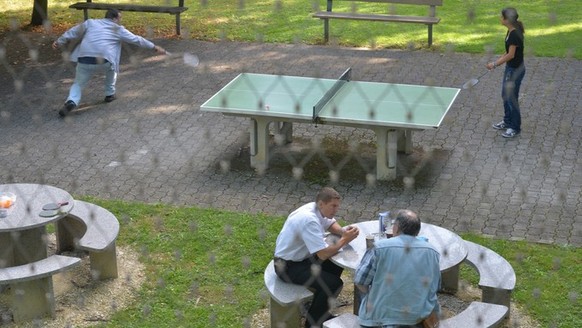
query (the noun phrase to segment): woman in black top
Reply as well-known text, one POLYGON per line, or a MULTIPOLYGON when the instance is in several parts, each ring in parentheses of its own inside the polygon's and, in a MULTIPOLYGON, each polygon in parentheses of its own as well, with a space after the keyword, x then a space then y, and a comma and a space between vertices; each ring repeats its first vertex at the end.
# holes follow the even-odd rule
POLYGON ((505 63, 506 65, 502 85, 502 96, 504 108, 504 116, 503 121, 493 124, 493 128, 500 130, 507 130, 501 135, 506 138, 512 138, 521 132, 521 118, 518 98, 521 84, 525 74, 524 55, 524 28, 522 23, 518 19, 518 14, 515 8, 504 8, 501 13, 501 23, 508 28, 505 40, 505 47, 506 53, 502 56, 494 61, 486 65, 487 69, 491 70, 505 63))

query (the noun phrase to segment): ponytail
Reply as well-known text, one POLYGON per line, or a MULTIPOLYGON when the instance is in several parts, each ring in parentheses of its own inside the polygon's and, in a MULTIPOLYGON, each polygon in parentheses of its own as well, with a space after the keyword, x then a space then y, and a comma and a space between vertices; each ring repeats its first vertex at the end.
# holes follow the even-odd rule
POLYGON ((516 9, 514 8, 509 7, 502 10, 502 17, 511 23, 513 27, 517 29, 523 34, 525 33, 525 30, 522 22, 518 20, 519 16, 516 9))

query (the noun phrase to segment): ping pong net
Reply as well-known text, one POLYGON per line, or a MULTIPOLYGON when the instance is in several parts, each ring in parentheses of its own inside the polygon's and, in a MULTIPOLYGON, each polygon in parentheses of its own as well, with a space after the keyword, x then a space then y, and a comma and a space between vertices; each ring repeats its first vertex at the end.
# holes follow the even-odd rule
POLYGON ((345 84, 350 81, 351 77, 351 66, 342 74, 334 84, 313 107, 313 114, 312 118, 314 123, 322 123, 318 115, 325 106, 341 88, 345 84))

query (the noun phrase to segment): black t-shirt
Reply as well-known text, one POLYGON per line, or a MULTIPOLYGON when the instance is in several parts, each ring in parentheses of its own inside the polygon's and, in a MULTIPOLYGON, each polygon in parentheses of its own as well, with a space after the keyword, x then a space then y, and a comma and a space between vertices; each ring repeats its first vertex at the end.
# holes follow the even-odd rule
POLYGON ((507 65, 513 68, 519 68, 523 63, 524 39, 523 33, 518 30, 519 29, 515 29, 507 33, 505 41, 505 49, 508 53, 510 45, 515 45, 516 47, 515 55, 513 59, 507 62, 507 65))

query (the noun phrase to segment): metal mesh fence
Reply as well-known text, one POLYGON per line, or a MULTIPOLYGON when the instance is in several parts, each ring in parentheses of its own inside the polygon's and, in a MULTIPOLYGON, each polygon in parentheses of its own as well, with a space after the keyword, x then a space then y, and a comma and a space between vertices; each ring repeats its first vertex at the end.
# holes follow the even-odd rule
MULTIPOLYGON (((321 187, 330 184, 342 194, 342 206, 338 214, 347 224, 374 220, 380 211, 411 208, 426 222, 460 234, 470 232, 507 240, 518 240, 579 247, 582 243, 582 163, 581 156, 582 106, 581 101, 582 63, 568 55, 564 58, 536 57, 536 48, 526 51, 527 72, 520 93, 524 131, 515 139, 505 140, 490 126, 502 117, 501 85, 502 71, 498 68, 472 88, 461 91, 449 109, 438 88, 460 88, 470 77, 480 75, 486 63, 497 56, 491 48, 483 56, 454 52, 454 44, 445 45, 443 52, 415 51, 416 43, 411 41, 407 50, 376 49, 377 35, 369 35, 369 49, 339 47, 345 34, 333 26, 329 45, 305 45, 302 31, 293 32, 293 44, 272 43, 268 29, 252 24, 257 39, 252 42, 229 41, 229 24, 213 42, 191 39, 200 33, 195 19, 183 19, 182 38, 154 38, 155 43, 174 53, 170 56, 152 54, 150 50, 123 44, 115 101, 104 103, 103 74, 96 74, 85 87, 79 107, 63 119, 58 116, 75 76, 75 65, 68 61, 72 46, 55 51, 50 46, 59 34, 47 22, 43 31, 24 31, 17 20, 0 36, 0 193, 19 184, 32 184, 15 188, 18 198, 0 226, 0 270, 26 265, 20 270, 0 271, 0 323, 17 326, 14 303, 25 299, 31 285, 15 282, 22 276, 50 277, 62 268, 78 265, 52 256, 59 247, 51 216, 40 224, 28 224, 25 219, 5 223, 19 211, 25 217, 41 220, 39 206, 70 199, 50 189, 30 185, 51 185, 76 196, 218 209, 244 213, 286 216, 304 203, 310 202, 321 187), (399 148, 396 157, 388 156, 391 178, 378 180, 378 160, 382 135, 373 124, 333 123, 352 109, 353 104, 331 102, 329 119, 314 123, 298 118, 289 131, 288 119, 274 119, 267 127, 265 139, 255 138, 247 116, 201 111, 200 106, 242 72, 312 78, 311 84, 295 86, 280 78, 265 87, 246 80, 249 101, 264 113, 276 111, 274 99, 282 92, 287 94, 291 114, 313 109, 304 101, 311 90, 325 90, 326 81, 336 79, 348 66, 353 69, 351 80, 382 83, 382 89, 371 99, 365 87, 357 86, 353 91, 362 101, 356 105, 367 121, 384 116, 392 100, 406 109, 391 138, 406 139, 403 130, 413 131, 408 149, 402 142, 385 146, 399 148), (428 102, 446 113, 438 129, 415 125, 423 116, 417 111, 428 102), (425 86, 413 99, 396 86, 404 84, 425 86), (258 152, 253 142, 266 142, 266 160, 254 164, 258 152), (200 57, 200 65, 194 68, 182 55, 193 53, 200 57), (37 261, 51 258, 55 261, 37 266, 37 261)), ((66 279, 86 289, 121 290, 137 283, 168 287, 167 277, 149 277, 135 254, 147 256, 147 246, 133 242, 116 253, 120 274, 115 281, 95 281, 104 248, 88 257, 77 250, 60 255, 83 258, 77 278, 66 279)), ((97 301, 112 313, 136 300, 78 298, 67 302, 57 287, 65 283, 55 280, 56 320, 32 320, 22 326, 79 326, 109 320, 108 315, 90 314, 80 322, 58 316, 64 303, 79 308, 97 301)), ((264 287, 247 295, 263 303, 258 313, 226 323, 214 312, 200 314, 199 323, 180 322, 184 326, 208 327, 217 326, 269 327, 274 304, 269 307, 270 292, 264 287)), ((466 310, 473 299, 503 304, 507 292, 482 288, 467 298, 458 294, 438 293, 446 317, 466 310)), ((332 303, 345 313, 353 313, 352 272, 343 272, 344 290, 332 303)), ((501 323, 507 327, 535 327, 540 325, 523 314, 523 308, 512 306, 511 318, 501 323)), ((491 276, 496 257, 480 250, 472 264, 481 267, 481 278, 491 276)), ((95 238, 108 239, 110 231, 91 210, 84 220, 94 227, 95 238)), ((197 264, 212 267, 222 255, 218 246, 209 245, 197 264)), ((490 309, 478 308, 466 327, 479 327, 496 314, 490 309)), ((304 315, 308 306, 281 306, 278 319, 304 315)), ((206 288, 204 281, 193 281, 187 294, 197 305, 206 288)), ((225 304, 243 289, 234 282, 221 289, 225 304)), ((144 15, 144 36, 152 39, 156 28, 154 16, 144 15)), ((258 234, 247 237, 274 245, 276 235, 257 228, 258 234)), ((575 308, 579 303, 580 289, 560 292, 575 308)), ((285 15, 285 2, 277 1, 268 5, 270 15, 285 15)), ((258 255, 246 254, 237 262, 243 271, 257 260, 258 255)), ((315 20, 310 14, 325 8, 324 2, 312 2, 304 20, 315 20)), ((245 22, 249 3, 239 0, 237 18, 245 22)), ((467 25, 475 21, 479 4, 477 0, 467 13, 467 25)), ((157 304, 149 304, 139 310, 140 320, 150 316, 157 304)), ((238 232, 226 223, 221 231, 227 239, 238 232)), ((418 25, 413 34, 425 42, 426 27, 418 25)), ((440 254, 446 259, 453 251, 445 240, 437 240, 445 245, 440 254)), ((201 220, 193 219, 184 232, 198 231, 201 220)), ((176 308, 171 317, 184 317, 192 308, 176 308)), ((169 257, 182 258, 186 250, 171 248, 169 257)), ((132 218, 120 215, 122 236, 132 218)), ((196 8, 216 11, 211 2, 201 1, 196 8)), ((86 230, 72 232, 70 243, 75 243, 86 230)), ((239 100, 238 96, 220 99, 222 106, 239 100)), ((388 14, 399 13, 396 5, 383 6, 388 14)), ((163 219, 151 223, 163 235, 163 219)), ((543 285, 531 292, 537 299, 545 291, 543 285)), ((582 322, 579 310, 569 322, 582 322)), ((546 14, 554 23, 560 20, 549 10, 546 14)), ((345 5, 348 12, 367 8, 345 5)), ((548 326, 561 327, 561 317, 548 326)), ((462 280, 460 291, 471 290, 462 280)), ((525 266, 523 257, 518 256, 517 263, 525 266)), ((304 25, 306 31, 313 28, 311 22, 304 25)), ((553 263, 560 268, 560 258, 553 263)))

